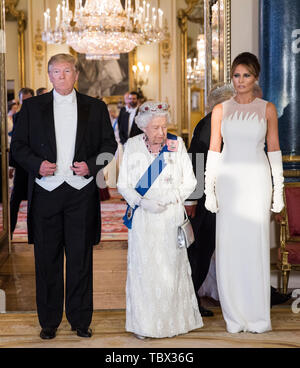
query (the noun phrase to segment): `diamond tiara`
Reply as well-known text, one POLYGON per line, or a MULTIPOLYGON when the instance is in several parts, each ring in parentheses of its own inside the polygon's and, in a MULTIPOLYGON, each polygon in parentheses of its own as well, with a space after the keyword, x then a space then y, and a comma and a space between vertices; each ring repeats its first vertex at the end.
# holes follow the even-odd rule
POLYGON ((139 112, 144 113, 165 113, 169 112, 169 106, 167 103, 157 102, 146 102, 140 107, 139 112))

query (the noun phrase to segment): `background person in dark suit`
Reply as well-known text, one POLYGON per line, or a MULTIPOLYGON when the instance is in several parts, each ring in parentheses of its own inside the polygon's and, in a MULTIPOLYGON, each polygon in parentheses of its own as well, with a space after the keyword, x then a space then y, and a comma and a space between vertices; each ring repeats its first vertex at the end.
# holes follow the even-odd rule
POLYGON ((121 144, 125 144, 129 138, 130 138, 143 133, 137 126, 135 122, 135 118, 137 115, 139 110, 138 107, 138 102, 139 96, 137 92, 131 92, 128 98, 130 107, 127 105, 121 108, 118 119, 119 135, 121 144))
POLYGON ((79 93, 74 88, 79 74, 76 61, 70 54, 59 54, 52 57, 48 64, 48 75, 55 90, 25 101, 20 112, 19 122, 14 133, 11 146, 14 159, 28 171, 28 229, 29 243, 34 243, 36 274, 36 296, 39 321, 42 328, 40 338, 49 339, 56 337, 56 331, 62 319, 64 302, 64 250, 66 257, 66 289, 65 306, 66 316, 73 330, 81 337, 91 337, 92 333, 90 326, 93 310, 93 298, 92 247, 100 241, 101 222, 99 193, 95 179, 98 173, 112 158, 117 147, 106 104, 96 99, 79 93), (106 157, 97 163, 97 156, 108 152, 111 158, 106 157))
MULTIPOLYGON (((28 182, 28 175, 27 171, 22 168, 14 159, 10 149, 9 158, 9 166, 14 168, 14 173, 13 186, 10 199, 10 225, 11 237, 12 239, 17 222, 19 209, 21 204, 22 200, 27 200, 28 182)), ((34 96, 34 92, 31 88, 25 87, 27 88, 22 88, 19 92, 19 99, 21 106, 25 100, 30 98, 34 96)), ((20 111, 13 115, 13 124, 12 137, 19 121, 20 111)), ((10 172, 10 177, 12 174, 10 172)))

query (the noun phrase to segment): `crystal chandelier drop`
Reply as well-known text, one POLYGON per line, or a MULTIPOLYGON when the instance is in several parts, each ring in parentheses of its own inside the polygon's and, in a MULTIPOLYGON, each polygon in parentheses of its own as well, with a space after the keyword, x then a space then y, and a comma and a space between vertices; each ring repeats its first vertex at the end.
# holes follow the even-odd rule
POLYGON ((206 54, 205 49, 205 36, 202 34, 198 35, 197 44, 198 57, 193 59, 187 59, 187 80, 189 84, 199 84, 204 80, 205 76, 205 58, 206 54))
POLYGON ((148 44, 164 40, 163 21, 163 10, 154 8, 150 9, 150 4, 145 1, 137 0, 126 0, 125 10, 119 0, 86 0, 83 6, 83 0, 75 0, 75 7, 74 14, 70 9, 69 4, 69 0, 63 0, 61 5, 57 5, 56 14, 55 29, 51 29, 51 20, 49 8, 44 14, 44 24, 43 41, 52 44, 59 44, 66 43, 79 53, 86 54, 86 59, 118 59, 121 53, 127 53, 133 50, 138 45, 148 44))

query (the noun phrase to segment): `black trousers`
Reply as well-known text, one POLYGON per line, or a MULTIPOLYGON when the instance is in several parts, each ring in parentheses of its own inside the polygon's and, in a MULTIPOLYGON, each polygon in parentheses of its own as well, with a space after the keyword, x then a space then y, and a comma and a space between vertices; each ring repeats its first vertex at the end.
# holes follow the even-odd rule
POLYGON ((26 171, 20 167, 16 167, 15 170, 13 183, 13 187, 10 199, 10 220, 11 236, 12 236, 16 226, 18 217, 19 208, 22 200, 27 200, 28 182, 28 175, 26 171))
POLYGON ((91 324, 93 309, 93 275, 92 271, 93 259, 93 251, 92 236, 96 220, 94 214, 97 197, 95 184, 91 182, 81 190, 77 190, 65 183, 50 193, 35 183, 31 214, 33 223, 36 276, 36 298, 39 321, 42 328, 57 328, 62 320, 64 301, 64 252, 66 257, 65 308, 66 316, 72 327, 86 328, 91 324))
POLYGON ((205 280, 208 273, 210 264, 211 258, 215 250, 215 241, 216 225, 215 214, 211 213, 204 208, 199 208, 198 206, 196 216, 194 219, 190 219, 193 227, 195 237, 195 241, 188 249, 188 256, 191 267, 192 273, 192 278, 196 294, 198 297, 198 291, 205 280))

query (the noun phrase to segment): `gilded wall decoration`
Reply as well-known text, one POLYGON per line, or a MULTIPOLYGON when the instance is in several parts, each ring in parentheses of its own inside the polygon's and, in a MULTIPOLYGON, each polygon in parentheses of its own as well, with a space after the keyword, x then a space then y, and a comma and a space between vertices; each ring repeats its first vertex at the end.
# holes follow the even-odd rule
POLYGON ((45 44, 42 40, 42 31, 40 22, 39 20, 37 21, 36 32, 34 38, 33 49, 34 55, 38 70, 38 73, 41 74, 43 66, 43 62, 45 55, 45 44))
MULTIPOLYGON (((9 250, 9 222, 8 218, 9 213, 8 190, 8 152, 7 147, 8 143, 6 118, 7 114, 7 104, 6 97, 7 99, 6 76, 6 66, 5 47, 3 47, 0 53, 0 126, 1 130, 0 141, 0 198, 1 205, 0 210, 0 267, 8 256, 9 250)), ((4 10, 5 4, 4 0, 0 0, 0 33, 5 35, 5 21, 4 10)))
POLYGON ((161 49, 161 54, 164 61, 165 71, 167 74, 168 72, 168 68, 171 55, 172 51, 171 35, 170 35, 168 27, 167 19, 165 19, 165 24, 164 28, 165 38, 161 43, 160 45, 161 49))

